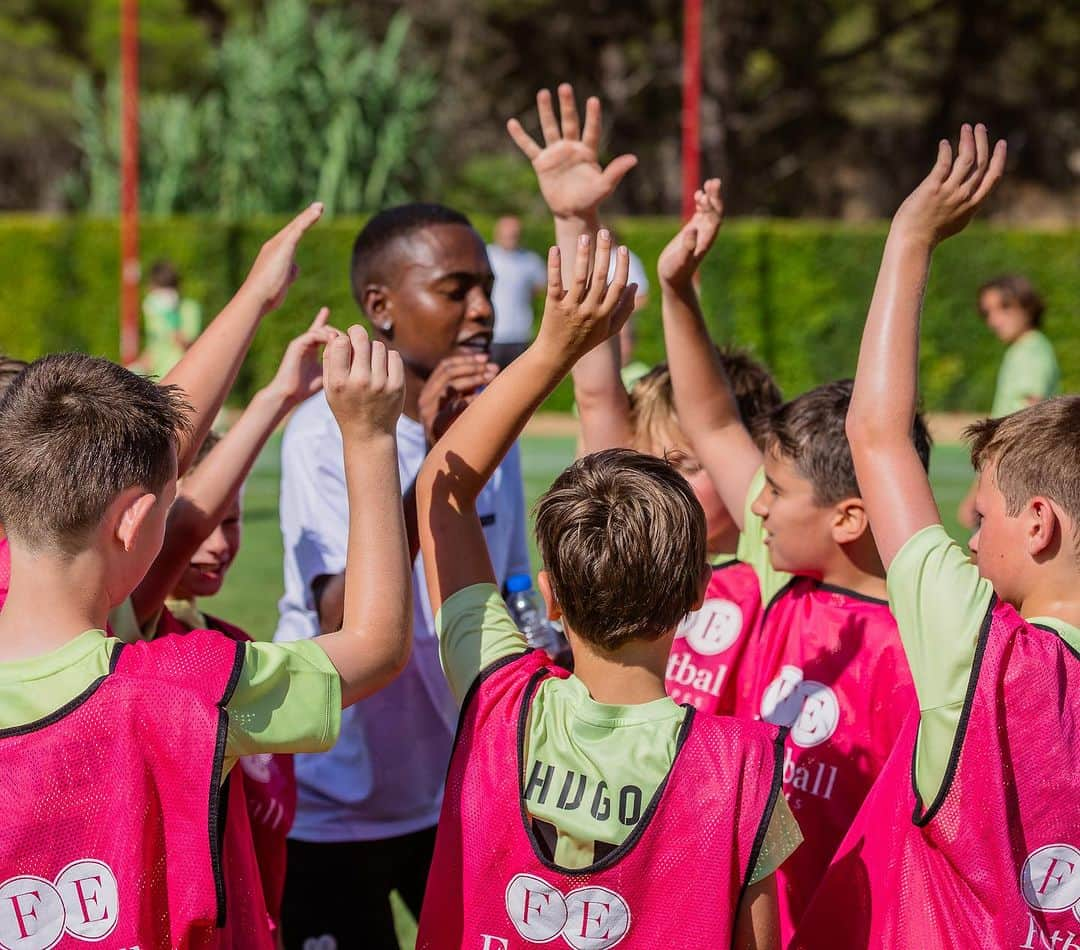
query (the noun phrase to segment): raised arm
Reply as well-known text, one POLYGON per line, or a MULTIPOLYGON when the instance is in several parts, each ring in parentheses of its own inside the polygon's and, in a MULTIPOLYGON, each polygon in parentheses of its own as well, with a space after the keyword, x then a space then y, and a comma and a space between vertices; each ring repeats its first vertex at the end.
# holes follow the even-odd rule
MULTIPOLYGON (((612 194, 626 173, 636 165, 636 157, 627 154, 615 158, 603 169, 599 163, 598 154, 602 124, 601 102, 595 96, 587 99, 584 127, 580 120, 572 86, 565 82, 558 87, 560 116, 557 120, 550 91, 544 89, 537 93, 538 117, 544 141, 543 149, 514 118, 508 121, 508 131, 521 150, 532 162, 542 193, 554 218, 556 242, 564 261, 576 260, 578 239, 584 234, 594 242, 599 228, 599 205, 612 194)), ((572 373, 584 447, 587 453, 613 447, 629 446, 632 440, 629 399, 621 380, 618 340, 613 338, 585 355, 574 365, 572 373)))
POLYGON ((956 159, 947 140, 940 141, 937 162, 927 177, 903 203, 892 221, 864 331, 846 427, 860 489, 882 561, 887 568, 907 540, 923 528, 941 521, 927 475, 919 459, 911 436, 917 401, 919 320, 932 251, 939 242, 963 229, 1003 175, 1006 155, 1005 141, 999 141, 991 152, 985 126, 962 126, 956 159))
POLYGON ((711 179, 695 194, 695 213, 666 247, 658 262, 664 335, 678 419, 737 526, 742 530, 747 495, 752 481, 762 462, 761 454, 742 421, 726 375, 708 333, 693 283, 695 272, 714 241, 722 220, 723 209, 720 179, 711 179))
POLYGON ((156 615, 182 575, 194 553, 221 521, 239 491, 268 438, 293 408, 322 387, 322 367, 318 350, 340 332, 326 324, 330 312, 322 307, 309 329, 289 344, 274 379, 256 394, 235 424, 195 470, 186 475, 180 484, 176 499, 170 510, 162 548, 146 576, 132 595, 132 604, 140 626, 156 615))
MULTIPOLYGON (((534 343, 484 390, 431 450, 416 479, 418 526, 431 606, 435 613, 454 592, 479 583, 496 583, 475 504, 478 495, 521 432, 531 415, 581 356, 617 332, 632 310, 635 285, 627 285, 628 260, 625 248, 618 248, 616 273, 610 286, 601 279, 589 283, 591 240, 584 234, 576 245, 570 289, 564 291, 559 249, 551 248, 548 261, 548 291, 540 330, 534 343)), ((611 250, 609 239, 599 239, 595 274, 607 276, 611 250)))
POLYGON ((328 402, 342 432, 345 473, 349 505, 349 528, 344 587, 344 607, 342 629, 316 638, 341 676, 343 706, 348 706, 389 683, 404 667, 411 651, 411 568, 408 557, 397 461, 396 424, 404 403, 404 368, 399 354, 378 341, 370 341, 364 329, 355 325, 325 346, 323 378, 328 402))
POLYGON ((181 476, 191 464, 235 380, 262 318, 281 304, 298 271, 295 261, 296 249, 303 235, 321 216, 323 207, 320 202, 308 207, 263 245, 245 281, 232 299, 196 340, 161 382, 179 386, 193 410, 190 427, 182 436, 178 451, 178 471, 181 476))

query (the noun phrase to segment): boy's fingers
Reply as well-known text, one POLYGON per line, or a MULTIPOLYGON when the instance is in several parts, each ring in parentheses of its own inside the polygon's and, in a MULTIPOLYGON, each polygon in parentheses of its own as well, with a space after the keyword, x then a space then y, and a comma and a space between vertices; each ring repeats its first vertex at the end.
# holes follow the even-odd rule
POLYGON ((580 135, 580 122, 572 86, 568 83, 561 83, 558 88, 558 94, 563 138, 576 141, 580 135))
POLYGON ((326 325, 329 318, 330 312, 329 308, 324 306, 320 308, 309 328, 311 331, 322 327, 326 325))
POLYGON ((939 185, 944 183, 952 166, 952 151, 951 146, 948 140, 943 139, 939 141, 937 159, 928 177, 939 185))
POLYGON ((334 339, 326 348, 323 355, 324 378, 327 388, 331 388, 331 384, 343 382, 348 376, 351 362, 352 350, 350 339, 343 335, 334 339))
POLYGON ((611 283, 607 286, 603 300, 603 309, 610 311, 615 308, 626 286, 629 270, 629 258, 628 249, 624 246, 619 246, 616 251, 616 258, 615 271, 611 283))
POLYGON ((705 181, 704 190, 711 209, 718 214, 722 214, 723 209, 722 192, 722 183, 719 177, 705 181))
POLYGON ((570 289, 571 299, 575 302, 580 302, 586 295, 589 273, 591 239, 588 234, 582 234, 578 240, 574 264, 572 281, 570 289))
POLYGON ((956 159, 951 172, 945 182, 945 187, 951 189, 959 187, 971 170, 975 157, 975 146, 973 133, 970 124, 964 123, 961 130, 956 159))
POLYGON ((624 154, 613 159, 602 172, 602 176, 610 190, 614 191, 625 175, 636 166, 638 160, 634 154, 624 154))
POLYGON ((323 202, 314 202, 301 212, 283 229, 292 236, 296 242, 312 226, 321 218, 324 208, 323 202))
POLYGON ((631 283, 624 288, 613 313, 610 319, 609 328, 609 338, 619 332, 633 313, 637 296, 638 288, 637 283, 631 283))
POLYGON ((348 330, 348 335, 352 348, 353 356, 350 370, 350 374, 353 379, 366 381, 370 377, 371 361, 371 342, 365 329, 358 325, 351 325, 348 330))
POLYGON ((989 162, 988 169, 975 193, 970 200, 977 205, 983 201, 993 190, 1002 177, 1004 172, 1007 155, 1006 140, 999 140, 996 144, 989 162))
POLYGON ((602 111, 600 101, 597 97, 593 96, 586 100, 586 114, 582 140, 583 144, 594 153, 598 152, 601 133, 602 119, 602 111))
POLYGON ((974 168, 963 184, 965 192, 965 197, 970 198, 977 190, 986 172, 989 160, 990 150, 986 128, 984 124, 978 123, 974 128, 975 158, 974 168))
POLYGON ((524 129, 519 121, 515 117, 507 121, 507 130, 511 137, 522 152, 532 161, 543 150, 536 142, 524 129))
POLYGON ((542 89, 537 92, 537 102, 538 114, 545 145, 549 146, 559 141, 560 137, 559 127, 555 117, 550 90, 542 89))
POLYGON ((610 232, 604 228, 597 233, 595 258, 593 265, 593 278, 585 299, 593 306, 598 306, 603 298, 610 268, 612 249, 612 244, 610 232))
POLYGON ((391 350, 388 354, 387 363, 387 380, 389 388, 394 391, 399 391, 403 389, 405 381, 404 372, 404 365, 400 353, 395 350, 391 350))
POLYGON ((373 387, 381 389, 386 385, 388 360, 386 345, 383 342, 376 340, 371 342, 370 363, 371 380, 373 387))
POLYGON ((564 291, 560 252, 557 246, 549 247, 547 262, 547 271, 548 283, 547 296, 554 300, 560 299, 564 291))

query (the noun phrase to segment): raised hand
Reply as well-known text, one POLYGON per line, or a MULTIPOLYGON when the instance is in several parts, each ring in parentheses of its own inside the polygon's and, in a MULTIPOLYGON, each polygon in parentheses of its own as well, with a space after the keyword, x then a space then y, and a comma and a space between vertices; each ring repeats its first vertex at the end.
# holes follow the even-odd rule
POLYGON ((244 289, 255 295, 264 314, 279 307, 284 300, 288 289, 299 273, 295 260, 295 252, 301 238, 321 217, 323 210, 323 203, 315 202, 302 212, 280 231, 264 243, 244 283, 244 289))
POLYGON ((331 311, 323 306, 318 312, 309 329, 291 341, 284 352, 279 368, 267 388, 284 407, 291 408, 320 390, 323 384, 323 369, 318 350, 342 333, 327 323, 331 311))
POLYGON ((894 217, 893 228, 928 242, 932 246, 962 230, 1002 177, 1006 159, 1006 142, 1000 139, 991 151, 985 125, 964 124, 961 130, 955 161, 949 141, 943 139, 939 144, 937 162, 927 177, 903 203, 894 217))
POLYGON ((658 261, 658 275, 661 282, 673 287, 689 286, 691 279, 713 243, 720 227, 723 211, 720 179, 709 179, 695 194, 695 211, 691 218, 666 246, 658 261))
POLYGON ((475 398, 481 387, 491 382, 498 372, 498 367, 481 354, 454 354, 441 360, 424 384, 418 399, 419 414, 429 444, 433 445, 453 422, 475 398))
POLYGON ((366 331, 362 327, 354 325, 344 334, 339 334, 325 346, 323 357, 323 382, 328 402, 345 439, 369 439, 382 435, 394 435, 404 401, 404 367, 399 353, 388 349, 382 342, 370 340, 366 331))
POLYGON ((599 98, 591 97, 587 100, 584 128, 581 127, 572 86, 564 82, 558 88, 561 122, 556 119, 550 92, 545 89, 537 93, 538 115, 545 144, 543 148, 527 133, 517 119, 510 119, 507 124, 508 132, 533 165, 544 198, 555 217, 586 217, 595 212, 597 206, 613 192, 622 179, 638 162, 633 154, 620 155, 602 169, 598 159, 602 115, 599 98))
POLYGON ((558 247, 551 248, 548 257, 548 291, 537 343, 571 364, 599 344, 617 334, 633 310, 637 284, 627 284, 629 265, 628 249, 624 246, 617 247, 615 272, 610 283, 605 285, 604 279, 609 271, 612 248, 610 233, 602 229, 597 236, 596 258, 590 282, 590 264, 591 238, 585 233, 578 239, 571 281, 564 290, 561 256, 558 247))

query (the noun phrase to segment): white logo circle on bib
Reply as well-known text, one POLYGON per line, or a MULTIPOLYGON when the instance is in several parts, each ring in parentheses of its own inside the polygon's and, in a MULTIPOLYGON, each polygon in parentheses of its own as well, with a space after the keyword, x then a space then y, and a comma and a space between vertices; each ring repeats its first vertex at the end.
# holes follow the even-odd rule
POLYGON ((51 882, 35 876, 25 875, 9 879, 0 886, 0 947, 4 950, 47 950, 57 944, 64 934, 65 924, 65 908, 60 894, 51 882))
POLYGON ((626 935, 630 926, 630 912, 626 903, 619 894, 602 887, 586 887, 573 890, 567 897, 568 917, 563 933, 564 940, 575 950, 606 950, 620 942, 626 935))
POLYGON ((719 598, 706 600, 700 610, 688 614, 680 624, 677 636, 684 636, 693 650, 702 655, 714 655, 729 649, 737 640, 742 630, 743 620, 742 612, 738 605, 728 600, 719 598))
POLYGON ((111 933, 117 923, 119 908, 119 895, 116 879, 108 865, 96 860, 86 859, 69 864, 58 876, 55 883, 63 901, 67 916, 66 927, 68 932, 85 940, 99 940, 111 933))
POLYGON ((833 689, 817 681, 803 679, 803 673, 801 669, 792 665, 784 665, 779 674, 766 689, 761 702, 761 715, 764 720, 776 725, 789 727, 792 740, 802 748, 811 748, 826 741, 834 734, 839 722, 839 704, 833 689))
POLYGON ((1041 847, 1029 855, 1020 873, 1020 883, 1022 894, 1027 904, 1034 909, 1045 911, 1063 911, 1076 906, 1080 900, 1080 850, 1067 844, 1058 843, 1041 847))
POLYGON ((518 932, 523 938, 535 942, 547 942, 559 936, 567 922, 568 913, 566 901, 559 890, 538 877, 526 874, 517 874, 506 887, 505 900, 507 913, 518 932))

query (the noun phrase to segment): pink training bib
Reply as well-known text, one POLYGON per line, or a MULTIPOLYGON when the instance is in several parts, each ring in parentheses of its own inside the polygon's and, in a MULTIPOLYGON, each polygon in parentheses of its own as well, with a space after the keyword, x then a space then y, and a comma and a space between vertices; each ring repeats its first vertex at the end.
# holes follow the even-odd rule
MULTIPOLYGON (((285 754, 263 754, 242 757, 228 778, 231 786, 226 826, 226 879, 230 910, 237 907, 237 912, 231 915, 228 930, 236 947, 274 946, 270 933, 280 926, 281 902, 284 890, 287 834, 295 817, 297 793, 292 756, 285 754), (250 893, 253 879, 261 893, 261 898, 250 893), (258 923, 269 916, 269 933, 258 923)), ((237 642, 251 642, 251 638, 241 629, 215 617, 206 616, 206 624, 237 642)), ((158 634, 188 634, 191 630, 166 609, 158 624, 158 634)))
MULTIPOLYGON (((532 698, 545 677, 567 677, 538 650, 495 665, 483 674, 466 699, 448 777, 434 856, 419 925, 418 950, 514 950, 546 944, 583 950, 604 950, 624 942, 627 948, 677 947, 681 950, 709 950, 730 945, 738 905, 761 848, 779 788, 780 753, 777 729, 724 717, 698 716, 689 708, 670 772, 624 843, 585 870, 565 870, 543 856, 523 802, 523 755, 532 698)), ((619 791, 612 789, 592 802, 594 810, 618 807, 619 791)))
POLYGON ((702 608, 688 615, 679 626, 668 661, 665 683, 668 694, 678 703, 690 703, 700 711, 717 714, 732 714, 735 710, 735 689, 736 674, 750 634, 758 622, 761 606, 760 584, 755 571, 750 565, 735 560, 714 566, 702 608))
POLYGON ((868 598, 800 576, 779 593, 764 612, 760 629, 743 667, 754 678, 755 716, 789 729, 784 748, 783 789, 806 840, 777 871, 783 941, 786 945, 837 848, 894 745, 905 717, 917 702, 896 624, 885 601, 868 598))
POLYGON ((36 723, 0 731, 0 793, 4 802, 0 833, 0 945, 16 950, 74 949, 95 946, 144 950, 217 946, 217 925, 224 920, 225 908, 219 844, 219 789, 227 727, 225 706, 235 685, 243 655, 237 645, 219 633, 200 631, 187 638, 116 646, 111 670, 66 706, 36 723))
POLYGON ((1080 657, 1053 631, 1025 622, 1011 606, 996 602, 988 613, 977 647, 971 681, 942 789, 927 809, 917 798, 912 779, 919 714, 910 715, 895 751, 839 849, 794 941, 797 948, 884 948, 892 950, 983 947, 1052 950, 1080 947, 1080 704, 1080 657))

